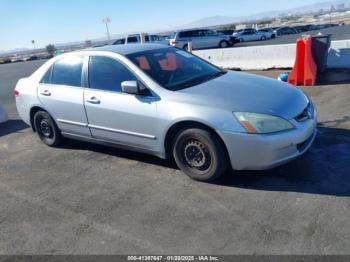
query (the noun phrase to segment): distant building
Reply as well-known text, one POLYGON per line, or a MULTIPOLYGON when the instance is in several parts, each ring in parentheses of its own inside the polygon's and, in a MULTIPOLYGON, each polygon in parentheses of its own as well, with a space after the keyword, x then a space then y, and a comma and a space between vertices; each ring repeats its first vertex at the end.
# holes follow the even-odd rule
POLYGON ((237 25, 236 26, 236 30, 242 30, 247 28, 247 25, 245 24, 239 24, 237 25))

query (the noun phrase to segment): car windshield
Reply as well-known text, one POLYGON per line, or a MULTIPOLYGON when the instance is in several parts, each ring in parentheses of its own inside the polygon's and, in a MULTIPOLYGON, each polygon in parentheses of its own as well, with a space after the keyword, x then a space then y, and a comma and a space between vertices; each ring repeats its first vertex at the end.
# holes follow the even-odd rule
POLYGON ((127 56, 130 60, 160 85, 169 90, 175 91, 197 85, 218 77, 226 73, 226 71, 216 67, 193 55, 185 51, 174 48, 164 48, 131 54, 127 56))

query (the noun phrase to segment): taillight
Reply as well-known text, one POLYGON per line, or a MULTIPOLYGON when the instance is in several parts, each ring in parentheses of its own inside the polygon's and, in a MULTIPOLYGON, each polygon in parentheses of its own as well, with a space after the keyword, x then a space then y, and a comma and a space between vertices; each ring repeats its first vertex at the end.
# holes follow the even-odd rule
POLYGON ((17 97, 20 95, 19 91, 15 89, 14 92, 14 96, 17 97))
POLYGON ((176 46, 177 43, 176 40, 170 40, 170 45, 172 46, 176 46))

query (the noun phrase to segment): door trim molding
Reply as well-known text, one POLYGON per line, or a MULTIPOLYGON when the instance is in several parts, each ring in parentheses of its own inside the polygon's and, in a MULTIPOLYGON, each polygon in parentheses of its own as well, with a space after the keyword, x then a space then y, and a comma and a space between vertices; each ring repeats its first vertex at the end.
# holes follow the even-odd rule
POLYGON ((132 136, 144 138, 154 140, 156 140, 156 136, 145 134, 128 131, 116 129, 110 128, 94 125, 88 124, 90 125, 86 125, 90 128, 99 130, 112 132, 126 135, 130 135, 132 136))
POLYGON ((79 122, 71 121, 59 119, 57 119, 58 122, 63 124, 67 124, 83 127, 88 127, 88 124, 87 123, 83 123, 79 122))

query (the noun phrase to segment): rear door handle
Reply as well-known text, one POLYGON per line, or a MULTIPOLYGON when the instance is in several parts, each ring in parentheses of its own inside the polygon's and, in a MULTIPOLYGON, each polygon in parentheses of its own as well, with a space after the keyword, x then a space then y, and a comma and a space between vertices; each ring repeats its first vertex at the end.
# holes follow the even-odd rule
POLYGON ((44 90, 46 91, 41 92, 41 95, 47 96, 51 96, 51 94, 48 90, 44 90))
POLYGON ((91 98, 86 100, 86 102, 93 104, 100 104, 100 100, 95 97, 91 97, 91 98))

